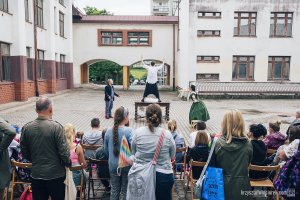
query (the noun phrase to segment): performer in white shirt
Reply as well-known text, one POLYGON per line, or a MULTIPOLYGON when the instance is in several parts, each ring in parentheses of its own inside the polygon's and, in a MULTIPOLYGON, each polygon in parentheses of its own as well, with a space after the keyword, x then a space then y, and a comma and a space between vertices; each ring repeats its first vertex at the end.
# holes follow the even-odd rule
POLYGON ((160 65, 156 67, 155 66, 155 62, 151 61, 150 66, 145 64, 142 56, 141 61, 143 68, 147 69, 147 77, 145 90, 143 95, 143 99, 140 101, 144 102, 144 98, 148 96, 150 94, 154 94, 158 100, 158 102, 161 102, 158 90, 157 83, 158 82, 157 73, 159 70, 163 68, 165 61, 165 59, 163 59, 163 63, 160 65))

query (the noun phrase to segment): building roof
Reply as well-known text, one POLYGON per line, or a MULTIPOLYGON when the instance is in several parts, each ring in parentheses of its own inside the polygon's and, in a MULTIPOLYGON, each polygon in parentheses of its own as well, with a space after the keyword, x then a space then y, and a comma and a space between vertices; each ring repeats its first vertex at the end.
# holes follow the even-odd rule
POLYGON ((137 16, 131 15, 133 16, 123 15, 102 16, 96 15, 83 15, 81 19, 73 19, 73 23, 107 23, 128 24, 178 24, 178 17, 176 16, 141 16, 135 15, 137 16))

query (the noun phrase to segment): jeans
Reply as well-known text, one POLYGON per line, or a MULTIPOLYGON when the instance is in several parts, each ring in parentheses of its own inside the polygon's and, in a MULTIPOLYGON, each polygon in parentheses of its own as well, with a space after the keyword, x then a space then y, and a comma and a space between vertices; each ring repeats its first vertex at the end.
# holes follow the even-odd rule
POLYGON ((50 196, 52 200, 64 200, 65 196, 65 186, 64 181, 66 177, 65 176, 59 178, 50 180, 36 179, 32 179, 32 191, 33 199, 36 200, 48 200, 49 196, 50 196))
POLYGON ((113 101, 111 98, 109 101, 105 101, 105 117, 107 118, 113 115, 112 114, 111 112, 113 107, 113 101))
POLYGON ((155 189, 156 200, 172 200, 172 188, 174 183, 174 179, 173 174, 166 174, 158 172, 156 172, 156 191, 155 189))
POLYGON ((110 178, 111 186, 111 191, 110 200, 125 200, 126 198, 127 189, 128 181, 128 171, 125 172, 121 171, 121 176, 115 175, 117 174, 110 174, 111 180, 110 178))

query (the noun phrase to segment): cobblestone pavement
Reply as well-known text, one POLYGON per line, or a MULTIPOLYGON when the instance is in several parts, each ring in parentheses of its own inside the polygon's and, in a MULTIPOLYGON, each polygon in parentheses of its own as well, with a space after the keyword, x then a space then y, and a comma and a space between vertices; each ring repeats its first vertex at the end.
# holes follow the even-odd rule
MULTIPOLYGON (((262 123, 267 127, 269 121, 276 120, 282 120, 281 130, 285 132, 289 124, 294 118, 295 111, 300 108, 300 100, 279 100, 275 99, 269 100, 243 100, 204 100, 210 114, 211 119, 207 122, 208 132, 217 134, 220 130, 220 125, 224 112, 228 109, 239 109, 243 114, 246 124, 246 131, 250 123, 262 123)), ((64 93, 52 97, 54 104, 54 114, 53 119, 63 124, 70 122, 75 125, 77 131, 84 131, 90 129, 90 120, 94 117, 99 117, 101 122, 101 126, 105 128, 113 126, 113 119, 108 120, 104 118, 104 107, 105 107, 103 91, 101 89, 79 88, 66 93, 64 93)), ((181 101, 175 92, 162 91, 160 94, 163 102, 167 101, 170 102, 170 119, 175 119, 178 123, 178 132, 182 134, 187 141, 188 136, 191 131, 188 122, 188 116, 190 107, 192 103, 191 101, 181 101)), ((36 118, 33 99, 30 103, 16 103, 10 108, 6 105, 0 105, 0 117, 4 118, 12 123, 22 126, 26 123, 36 118)), ((129 108, 130 114, 130 126, 135 129, 146 124, 144 119, 134 121, 134 102, 141 100, 143 91, 130 91, 116 90, 121 97, 115 100, 114 109, 122 105, 129 108)), ((183 182, 176 182, 177 187, 175 189, 176 199, 182 199, 184 195, 182 190, 183 186, 183 182)), ((146 110, 139 110, 140 114, 146 110)), ((162 125, 166 127, 166 122, 162 125)))

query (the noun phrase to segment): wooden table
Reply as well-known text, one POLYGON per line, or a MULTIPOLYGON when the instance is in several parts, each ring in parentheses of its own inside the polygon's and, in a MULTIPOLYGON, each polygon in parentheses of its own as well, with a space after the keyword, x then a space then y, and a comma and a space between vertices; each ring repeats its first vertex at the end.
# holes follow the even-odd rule
MULTIPOLYGON (((138 112, 138 108, 141 107, 145 107, 153 103, 143 102, 135 102, 135 115, 134 119, 137 120, 139 118, 145 118, 145 115, 139 115, 138 112)), ((157 104, 161 106, 161 107, 165 107, 165 115, 162 117, 168 121, 169 119, 169 115, 170 103, 168 102, 161 102, 159 103, 155 103, 157 104)))

